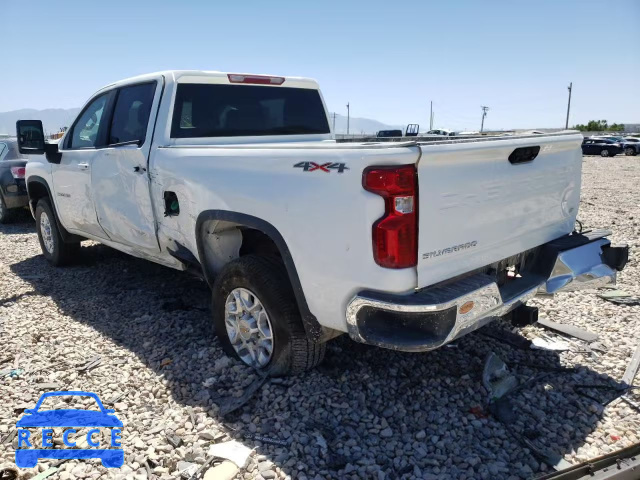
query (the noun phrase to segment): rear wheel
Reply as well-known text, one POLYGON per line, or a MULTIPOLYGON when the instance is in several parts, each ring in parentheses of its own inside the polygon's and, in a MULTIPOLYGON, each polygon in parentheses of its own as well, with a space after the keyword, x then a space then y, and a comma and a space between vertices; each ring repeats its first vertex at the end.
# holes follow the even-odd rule
POLYGON ((54 266, 60 266, 67 265, 77 258, 80 246, 80 242, 66 243, 61 236, 57 226, 53 212, 48 199, 41 199, 38 203, 35 211, 36 217, 36 226, 38 237, 44 257, 54 266))
POLYGON ((602 151, 601 149, 600 155, 603 157, 609 157, 610 155, 609 151, 607 149, 603 149, 602 151))
POLYGON ((627 147, 626 149, 625 147, 625 155, 630 156, 635 156, 637 153, 635 149, 636 148, 631 147, 627 147))
POLYGON ((280 260, 274 257, 247 255, 231 262, 224 267, 218 276, 213 288, 213 321, 216 332, 227 354, 234 356, 247 365, 272 376, 293 375, 315 367, 324 357, 326 344, 317 344, 308 339, 286 271, 280 260))
POLYGON ((14 213, 12 210, 8 209, 6 204, 3 198, 1 192, 0 194, 0 224, 8 223, 9 222, 13 219, 13 215, 14 213))

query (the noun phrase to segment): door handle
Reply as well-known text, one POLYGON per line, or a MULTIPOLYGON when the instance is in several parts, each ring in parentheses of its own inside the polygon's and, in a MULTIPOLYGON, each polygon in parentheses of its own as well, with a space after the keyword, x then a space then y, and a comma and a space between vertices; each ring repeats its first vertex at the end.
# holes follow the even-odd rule
POLYGON ((79 163, 78 166, 79 169, 85 170, 89 168, 89 164, 85 162, 81 163, 79 163))

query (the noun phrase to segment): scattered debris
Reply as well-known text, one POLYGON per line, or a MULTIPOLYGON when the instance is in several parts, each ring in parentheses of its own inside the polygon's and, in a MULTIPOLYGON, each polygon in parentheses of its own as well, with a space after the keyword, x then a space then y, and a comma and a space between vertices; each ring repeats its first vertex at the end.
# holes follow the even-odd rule
POLYGON ((42 390, 58 390, 61 386, 62 388, 62 384, 58 382, 45 382, 43 383, 35 384, 35 388, 42 390))
POLYGON ((530 449, 533 455, 537 458, 553 468, 557 471, 563 470, 572 466, 572 464, 566 461, 563 457, 556 453, 543 450, 537 447, 532 441, 525 437, 519 435, 514 432, 512 432, 524 446, 530 449))
POLYGON ((23 370, 18 368, 11 368, 0 371, 0 378, 7 376, 12 377, 10 378, 15 378, 19 376, 23 373, 23 370))
POLYGON ((614 287, 610 288, 604 287, 607 291, 603 293, 597 294, 598 297, 609 302, 622 305, 633 306, 640 305, 640 297, 632 295, 622 290, 620 290, 614 287))
POLYGON ((217 458, 214 456, 210 456, 205 462, 205 463, 200 466, 193 475, 190 476, 188 480, 196 480, 196 479, 204 470, 206 468, 217 458))
POLYGON ((219 406, 219 414, 223 417, 240 408, 252 398, 252 397, 265 382, 267 380, 267 376, 260 376, 250 384, 249 384, 241 396, 237 397, 226 397, 220 400, 218 404, 219 406))
POLYGON ((163 367, 169 365, 173 362, 173 360, 169 358, 165 358, 161 361, 160 366, 163 367))
POLYGON ((588 342, 592 342, 598 339, 599 335, 577 327, 571 325, 563 324, 555 322, 545 319, 539 319, 537 324, 548 329, 556 331, 588 342))
POLYGON ((101 355, 97 355, 90 358, 83 363, 76 365, 76 370, 82 373, 86 372, 99 366, 102 360, 101 355))
POLYGON ((273 438, 264 436, 248 433, 243 437, 249 440, 253 440, 258 441, 269 444, 287 447, 290 443, 290 441, 273 438))
POLYGON ((245 468, 252 450, 244 445, 235 440, 230 441, 216 444, 210 446, 208 453, 210 456, 223 459, 230 460, 240 468, 245 468))
POLYGON ((624 375, 623 373, 622 381, 625 385, 630 386, 632 385, 635 377, 640 367, 640 345, 639 343, 636 349, 631 358, 631 360, 626 369, 624 375))
POLYGON ((104 402, 104 403, 109 405, 113 405, 121 400, 127 395, 128 391, 129 390, 126 390, 121 393, 104 402))
POLYGON ((17 430, 12 430, 0 443, 3 444, 10 444, 13 440, 15 437, 17 433, 17 430))
POLYGON ((203 480, 231 480, 235 478, 239 471, 239 469, 232 461, 225 460, 225 461, 216 466, 209 469, 204 475, 203 480))
POLYGON ((506 365, 495 353, 490 352, 485 361, 482 378, 483 384, 489 393, 490 401, 497 399, 503 396, 518 385, 516 377, 510 374, 506 365))
POLYGON ((533 349, 538 349, 556 351, 566 351, 570 349, 570 346, 568 342, 560 340, 556 340, 550 341, 540 337, 533 339, 531 347, 533 349))
POLYGON ((177 448, 181 446, 183 442, 182 438, 175 434, 173 431, 167 430, 165 433, 167 441, 171 445, 175 448, 177 448))
POLYGON ((176 468, 179 472, 181 477, 185 479, 189 479, 195 474, 199 467, 198 465, 190 462, 183 461, 179 461, 176 468))

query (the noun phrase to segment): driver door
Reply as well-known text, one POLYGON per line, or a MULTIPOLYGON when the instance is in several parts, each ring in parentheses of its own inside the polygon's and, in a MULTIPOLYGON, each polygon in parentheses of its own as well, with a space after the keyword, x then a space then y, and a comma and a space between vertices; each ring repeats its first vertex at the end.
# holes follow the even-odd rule
POLYGON ((85 233, 101 238, 108 238, 98 222, 91 187, 91 169, 101 147, 105 144, 106 130, 106 119, 112 100, 113 92, 106 92, 97 96, 90 101, 82 111, 72 126, 59 148, 61 155, 60 163, 52 167, 53 186, 58 215, 65 228, 71 232, 80 234, 85 233))

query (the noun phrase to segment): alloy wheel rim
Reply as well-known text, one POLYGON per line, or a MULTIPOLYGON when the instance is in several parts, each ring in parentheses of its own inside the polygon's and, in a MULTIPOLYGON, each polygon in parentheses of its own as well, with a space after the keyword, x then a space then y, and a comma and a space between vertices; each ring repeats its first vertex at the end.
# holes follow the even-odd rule
POLYGON ((228 295, 225 304, 225 326, 230 343, 242 361, 249 366, 256 368, 264 368, 272 359, 274 342, 272 326, 267 311, 257 296, 247 288, 235 288, 228 295))
POLYGON ((51 228, 51 224, 48 216, 46 212, 42 212, 40 216, 40 230, 44 246, 48 253, 53 254, 54 246, 54 242, 51 228))
POLYGON ((608 156, 608 150, 602 150, 601 152, 601 156, 605 156, 604 157, 608 156))

